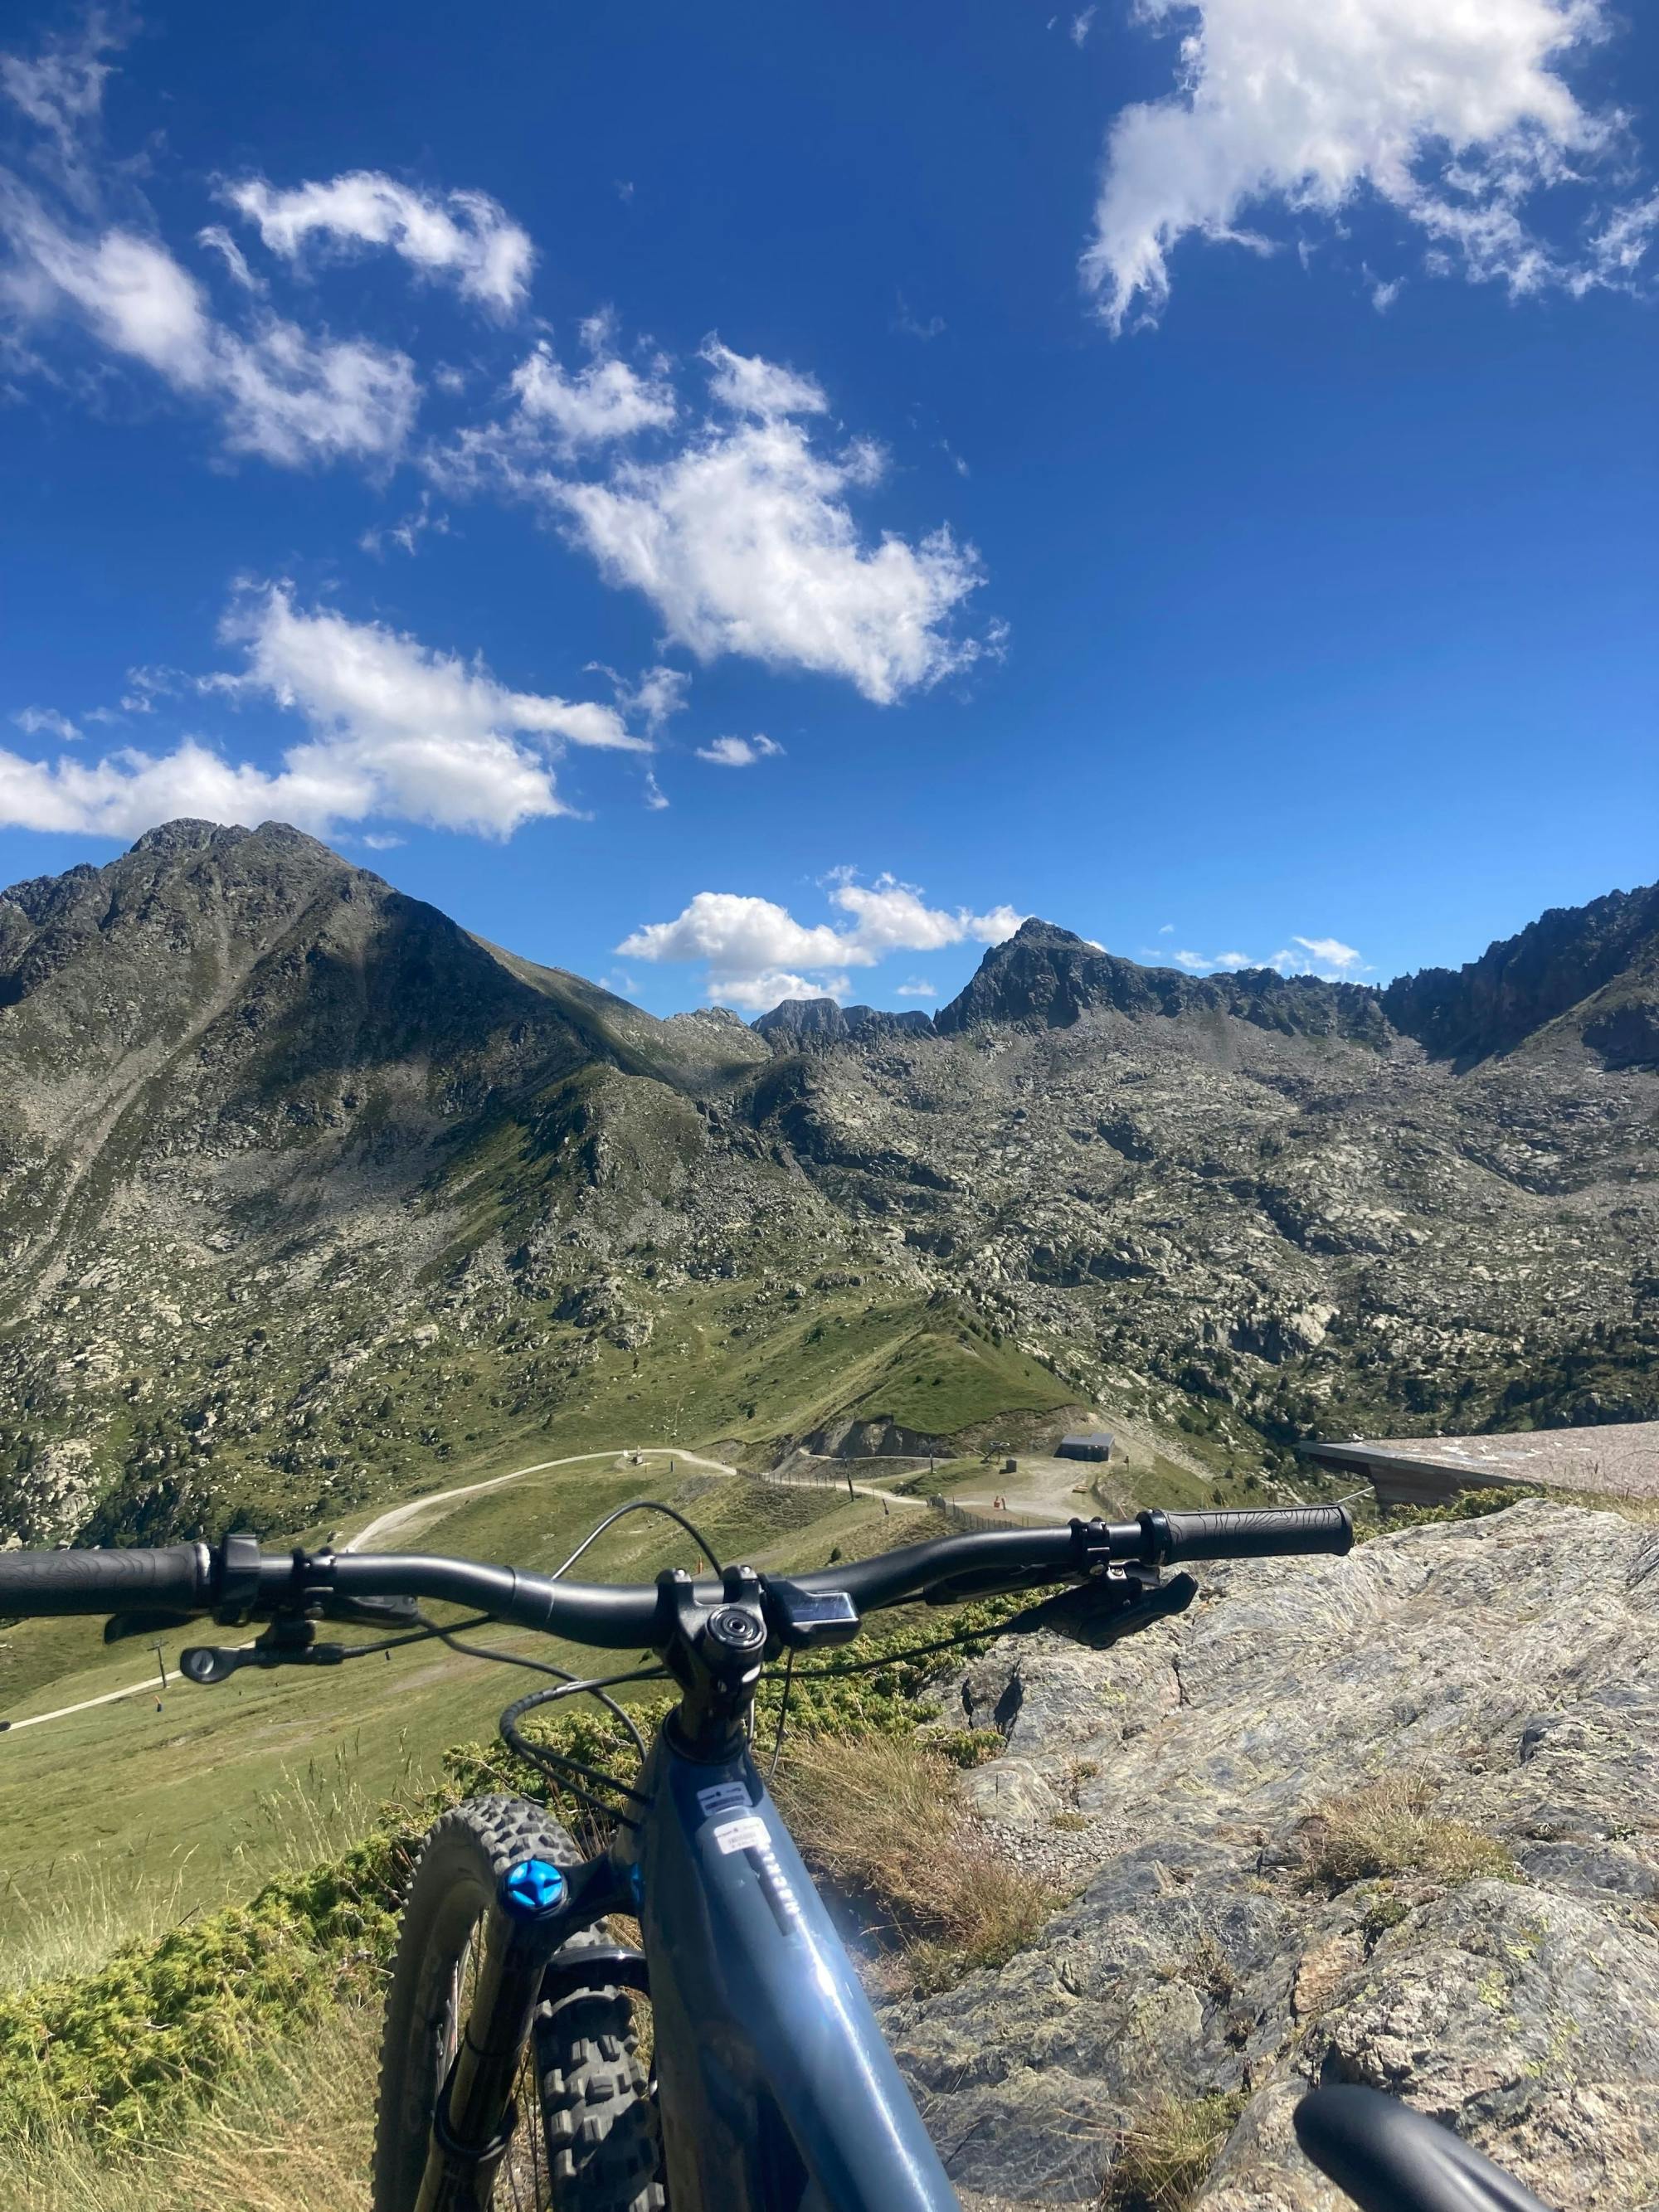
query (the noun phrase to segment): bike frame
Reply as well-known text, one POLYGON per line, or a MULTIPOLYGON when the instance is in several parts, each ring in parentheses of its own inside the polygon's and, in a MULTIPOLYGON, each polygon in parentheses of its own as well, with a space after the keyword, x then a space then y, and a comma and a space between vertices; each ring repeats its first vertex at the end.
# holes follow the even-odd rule
MULTIPOLYGON (((645 1990, 653 2008, 654 2066, 671 2212, 959 2212, 959 2203, 828 1914, 745 1746, 714 1758, 694 1756, 676 1741, 671 1727, 659 1730, 636 1783, 637 1799, 606 1856, 572 1873, 568 1907, 542 1935, 548 1948, 616 1911, 635 1914, 642 1929, 642 1954, 578 1947, 554 1952, 542 1985, 550 1998, 613 1978, 645 1990)), ((501 2048, 501 1972, 483 1972, 465 2041, 475 2052, 501 2048)), ((485 2189, 501 2147, 505 2109, 483 2128, 494 2138, 476 2171, 485 2189)), ((512 1953, 516 1937, 504 1915, 493 1916, 489 1943, 512 1953)), ((444 2159, 447 2128, 434 2136, 434 2165, 444 2159)), ((503 2107, 513 2066, 498 2068, 503 2107)))
POLYGON ((690 1758, 661 1731, 645 1765, 640 1787, 650 1802, 635 1830, 622 1829, 611 1852, 635 1897, 649 1975, 660 2112, 672 2212, 958 2212, 958 2201, 811 1877, 747 1751, 714 1763, 690 1758))

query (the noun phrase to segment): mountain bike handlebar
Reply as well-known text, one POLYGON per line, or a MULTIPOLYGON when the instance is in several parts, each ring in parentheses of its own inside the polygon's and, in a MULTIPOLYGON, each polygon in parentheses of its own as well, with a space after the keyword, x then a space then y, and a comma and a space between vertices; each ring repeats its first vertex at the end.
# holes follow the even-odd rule
MULTIPOLYGON (((673 1610, 664 1584, 619 1586, 569 1583, 511 1568, 434 1555, 263 1553, 252 1536, 234 1534, 221 1544, 188 1543, 162 1548, 0 1553, 0 1617, 142 1612, 234 1621, 356 1600, 400 1598, 447 1601, 581 1644, 616 1650, 650 1647, 671 1630, 673 1610)), ((1064 1528, 994 1529, 951 1536, 787 1579, 793 1595, 847 1595, 861 1613, 921 1597, 938 1601, 1087 1577, 1115 1563, 1156 1567, 1184 1560, 1346 1553, 1353 1541, 1351 1518, 1344 1507, 1312 1506, 1246 1512, 1143 1513, 1132 1523, 1074 1521, 1064 1528)), ((691 1586, 697 1602, 717 1607, 722 1585, 713 1581, 691 1586)))

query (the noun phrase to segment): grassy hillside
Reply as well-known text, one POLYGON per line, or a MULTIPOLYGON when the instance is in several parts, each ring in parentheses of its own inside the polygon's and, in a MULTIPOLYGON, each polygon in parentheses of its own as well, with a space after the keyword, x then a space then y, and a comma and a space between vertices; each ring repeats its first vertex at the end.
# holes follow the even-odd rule
MULTIPOLYGON (((0 1945, 12 1978, 57 1964, 94 1929, 94 1945, 242 1893, 277 1867, 313 1858, 356 1828, 380 1797, 431 1781, 447 1747, 485 1736, 526 1678, 432 1644, 325 1670, 245 1671, 211 1690, 179 1682, 0 1737, 7 1878, 0 1889, 0 1945)), ((836 1542, 851 1553, 875 1547, 884 1519, 881 1502, 814 1490, 781 1490, 740 1479, 669 1477, 660 1459, 653 1464, 553 1470, 450 1507, 408 1538, 461 1554, 545 1571, 556 1567, 603 1513, 633 1496, 657 1494, 692 1516, 718 1552, 783 1566, 823 1564, 836 1542)), ((5 1633, 6 1713, 15 1720, 79 1702, 154 1674, 155 1655, 146 1644, 102 1645, 98 1623, 18 1623, 5 1633)), ((659 1516, 633 1516, 583 1561, 594 1580, 649 1580, 663 1565, 691 1561, 688 1540, 659 1516)), ((490 1631, 487 1640, 580 1670, 587 1662, 577 1650, 512 1632, 490 1631)), ((160 1639, 170 1675, 182 1644, 239 1635, 202 1626, 160 1639)))
POLYGON ((1058 1410, 1071 1395, 1048 1370, 1007 1341, 1000 1341, 947 1306, 942 1313, 931 1308, 917 1325, 900 1334, 881 1355, 877 1373, 848 1409, 861 1420, 887 1418, 907 1430, 949 1437, 1005 1413, 1058 1410))

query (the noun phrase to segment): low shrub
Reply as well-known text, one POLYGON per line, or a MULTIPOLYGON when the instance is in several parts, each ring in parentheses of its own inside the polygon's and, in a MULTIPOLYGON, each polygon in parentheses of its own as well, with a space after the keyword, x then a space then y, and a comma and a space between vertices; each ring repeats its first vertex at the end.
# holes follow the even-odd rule
MULTIPOLYGON (((374 1990, 391 1947, 402 1889, 426 1828, 443 1808, 469 1796, 504 1789, 550 1804, 586 1848, 601 1846, 607 1825, 590 1807, 498 1743, 451 1752, 439 1787, 411 1802, 382 1808, 355 1847, 307 1870, 269 1881, 248 1904, 213 1912, 152 1939, 126 1942, 93 1972, 45 1978, 0 1995, 0 2147, 62 2142, 67 2131, 112 2145, 167 2134, 265 2047, 349 1997, 374 1990)), ((906 1649, 941 1632, 938 1621, 864 1640, 859 1656, 888 1660, 877 1672, 839 1675, 811 1664, 797 1670, 789 1695, 789 1729, 816 1743, 899 1741, 936 1712, 921 1692, 948 1659, 907 1660, 906 1649)), ((536 1735, 588 1765, 631 1777, 636 1754, 623 1723, 604 1708, 576 1705, 529 1723, 536 1735)), ((977 1908, 968 1904, 966 1869, 951 1918, 966 1948, 985 1956, 1022 1940, 1019 1902, 988 1866, 981 1874, 977 1908)), ((927 1754, 934 1801, 926 1807, 921 1833, 936 1824, 938 1803, 949 1801, 951 1768, 939 1753, 927 1754)), ((942 1630, 989 1627, 1018 1601, 999 1601, 962 1610, 942 1630)), ((776 1722, 782 1686, 769 1680, 757 1700, 759 1741, 776 1722)), ((670 1702, 664 1698, 633 1709, 647 1734, 670 1702)), ((959 1731, 958 1753, 981 1732, 959 1731)))
POLYGON ((268 1883, 247 1905, 223 1910, 173 1929, 157 1942, 124 1944, 96 1973, 36 1982, 0 1997, 0 2141, 48 2141, 73 2128, 121 2141, 163 2130, 242 2063, 258 2043, 319 2016, 343 1996, 370 1988, 392 1941, 397 1900, 425 1821, 383 1826, 333 1863, 268 1883))
POLYGON ((1526 1499, 1542 1497, 1545 1493, 1538 1488, 1505 1486, 1462 1491, 1440 1504, 1389 1507, 1376 1534, 1392 1534, 1408 1528, 1462 1522, 1503 1511, 1526 1499))

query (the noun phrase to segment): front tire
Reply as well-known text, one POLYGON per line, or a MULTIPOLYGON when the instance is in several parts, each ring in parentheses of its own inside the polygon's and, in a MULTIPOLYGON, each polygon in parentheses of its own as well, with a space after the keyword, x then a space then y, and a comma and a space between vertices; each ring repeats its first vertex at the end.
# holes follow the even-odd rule
MULTIPOLYGON (((470 2006, 484 1923, 502 1874, 520 1859, 536 1856, 569 1869, 581 1861, 569 1837, 541 1808, 511 1796, 471 1800, 441 1818, 428 1833, 406 1895, 387 1995, 374 2165, 372 2212, 413 2212, 427 2160, 434 2111, 470 2006)), ((630 2001, 623 1991, 605 1984, 539 2006, 515 2096, 520 2115, 514 2142, 495 2176, 490 2205, 503 2212, 663 2212, 655 2112, 640 2060, 630 2001)), ((598 1931, 584 1931, 574 1942, 602 1941, 598 1931)))

